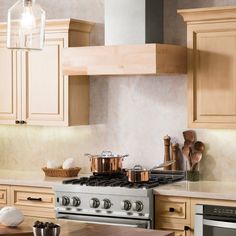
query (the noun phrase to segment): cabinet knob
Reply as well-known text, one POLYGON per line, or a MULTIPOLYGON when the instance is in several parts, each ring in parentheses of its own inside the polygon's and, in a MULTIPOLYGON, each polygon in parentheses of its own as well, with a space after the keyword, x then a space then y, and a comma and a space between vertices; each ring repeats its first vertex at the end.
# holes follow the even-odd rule
POLYGON ((169 212, 175 212, 175 208, 171 208, 173 207, 169 208, 169 212))
POLYGON ((20 122, 21 121, 17 120, 16 119, 15 124, 19 124, 20 122))
POLYGON ((18 122, 21 124, 26 124, 26 122, 22 120, 18 122))
POLYGON ((186 231, 190 230, 190 227, 188 226, 184 226, 184 231, 186 231))

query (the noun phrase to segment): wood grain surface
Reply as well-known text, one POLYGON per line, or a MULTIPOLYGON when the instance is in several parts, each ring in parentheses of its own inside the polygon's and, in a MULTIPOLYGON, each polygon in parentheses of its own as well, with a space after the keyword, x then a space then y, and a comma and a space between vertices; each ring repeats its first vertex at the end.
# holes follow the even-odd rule
MULTIPOLYGON (((94 224, 88 224, 80 223, 75 221, 59 220, 53 220, 54 223, 60 224, 61 230, 60 236, 98 236, 124 236, 122 235, 131 236, 139 236, 143 235, 148 236, 174 236, 174 233, 168 231, 150 230, 138 228, 125 227, 117 226, 104 225, 94 224)), ((32 224, 38 219, 30 218, 26 218, 23 224, 17 227, 13 228, 6 227, 0 225, 0 235, 9 236, 13 235, 28 236, 33 236, 32 229, 32 224)), ((46 218, 44 221, 48 221, 46 218)))

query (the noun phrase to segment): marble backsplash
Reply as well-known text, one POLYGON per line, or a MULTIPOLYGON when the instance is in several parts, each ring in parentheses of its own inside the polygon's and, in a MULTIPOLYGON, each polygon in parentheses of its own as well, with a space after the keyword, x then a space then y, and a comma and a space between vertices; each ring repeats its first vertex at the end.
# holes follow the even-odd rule
MULTIPOLYGON (((159 77, 153 76, 103 76, 90 78, 90 126, 64 128, 58 127, 0 126, 0 169, 30 170, 39 171, 45 164, 47 160, 55 160, 59 163, 70 157, 75 158, 78 165, 82 167, 82 173, 89 173, 89 161, 83 153, 99 153, 103 150, 110 150, 123 154, 127 153, 131 155, 124 160, 124 167, 131 167, 135 164, 140 164, 149 169, 163 161, 163 137, 167 134, 172 137, 172 140, 183 144, 182 132, 187 129, 187 94, 186 90, 187 76, 163 76, 159 77)), ((206 144, 206 152, 201 163, 201 170, 202 178, 206 180, 231 180, 236 177, 235 166, 236 168, 236 130, 210 130, 201 129, 196 130, 197 138, 206 144)), ((103 32, 104 17, 103 0, 69 0, 70 4, 65 4, 65 0, 37 0, 47 12, 48 18, 66 18, 70 17, 97 22, 96 26, 91 36, 91 44, 96 45, 102 45, 104 41, 103 32)), ((186 45, 186 27, 180 16, 175 11, 182 8, 203 7, 229 5, 236 5, 236 0, 164 0, 165 6, 165 43, 186 45)), ((0 9, 0 21, 6 21, 7 10, 16 0, 1 0, 0 9)))

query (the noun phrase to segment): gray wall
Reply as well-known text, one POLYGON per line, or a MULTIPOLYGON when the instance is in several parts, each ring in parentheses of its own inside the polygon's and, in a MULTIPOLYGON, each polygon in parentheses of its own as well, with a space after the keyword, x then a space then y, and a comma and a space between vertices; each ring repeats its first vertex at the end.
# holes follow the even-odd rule
MULTIPOLYGON (((60 162, 69 157, 74 157, 85 173, 89 171, 89 161, 82 155, 87 152, 98 153, 105 149, 109 149, 121 153, 129 153, 130 155, 125 161, 125 167, 131 167, 135 164, 139 164, 149 168, 163 161, 163 137, 168 133, 176 141, 183 145, 182 131, 186 129, 187 117, 186 76, 165 76, 161 77, 151 76, 117 76, 107 77, 90 77, 91 102, 90 111, 91 126, 61 128, 0 126, 0 168, 5 169, 32 170, 39 171, 48 159, 54 159, 60 162)), ((228 180, 236 176, 234 169, 236 165, 236 146, 234 142, 236 138, 236 132, 229 130, 197 130, 198 139, 206 143, 207 147, 207 152, 202 162, 201 172, 204 179, 213 180, 228 180), (227 142, 227 148, 224 147, 227 142)), ((70 17, 98 22, 92 34, 92 45, 99 45, 104 43, 103 30, 104 16, 103 0, 41 0, 37 0, 47 12, 48 18, 66 18, 70 17)), ((236 1, 190 0, 165 0, 165 42, 186 45, 186 27, 181 18, 176 13, 177 9, 184 8, 229 5, 236 5, 236 1)), ((10 0, 0 0, 0 20, 5 22, 7 9, 16 1, 10 0)))

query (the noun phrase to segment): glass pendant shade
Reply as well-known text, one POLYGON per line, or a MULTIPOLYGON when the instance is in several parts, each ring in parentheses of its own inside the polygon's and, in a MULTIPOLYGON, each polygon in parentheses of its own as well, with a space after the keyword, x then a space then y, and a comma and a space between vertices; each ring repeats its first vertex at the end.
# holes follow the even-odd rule
POLYGON ((45 12, 36 2, 36 0, 18 0, 8 11, 8 26, 7 43, 7 47, 11 49, 39 50, 43 49, 44 43, 45 18, 45 12))

